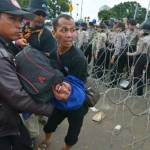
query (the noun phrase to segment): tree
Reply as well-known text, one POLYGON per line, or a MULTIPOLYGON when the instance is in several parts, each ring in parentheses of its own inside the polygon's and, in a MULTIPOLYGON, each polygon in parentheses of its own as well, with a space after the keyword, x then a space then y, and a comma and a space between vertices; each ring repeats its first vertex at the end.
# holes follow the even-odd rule
POLYGON ((99 19, 104 18, 106 18, 105 16, 107 15, 107 19, 111 18, 122 19, 126 17, 130 18, 134 18, 136 7, 138 8, 137 11, 136 15, 137 13, 135 20, 136 18, 136 21, 140 23, 143 22, 146 14, 146 9, 141 7, 141 5, 139 3, 135 2, 125 2, 123 3, 119 3, 121 4, 116 5, 112 8, 106 12, 105 13, 107 14, 104 14, 103 10, 102 12, 101 10, 98 14, 99 19))
MULTIPOLYGON (((50 13, 49 18, 54 18, 58 15, 64 12, 69 12, 70 1, 68 0, 47 0, 47 2, 49 10, 50 13)), ((23 8, 26 8, 28 6, 29 0, 18 0, 18 1, 23 8)))
POLYGON ((29 0, 18 0, 19 4, 24 8, 27 7, 29 0))
POLYGON ((111 18, 111 12, 108 10, 103 10, 99 12, 98 15, 100 20, 109 20, 107 19, 111 18))
POLYGON ((68 0, 48 0, 49 11, 50 13, 50 18, 54 18, 58 15, 64 12, 69 12, 70 1, 68 0))

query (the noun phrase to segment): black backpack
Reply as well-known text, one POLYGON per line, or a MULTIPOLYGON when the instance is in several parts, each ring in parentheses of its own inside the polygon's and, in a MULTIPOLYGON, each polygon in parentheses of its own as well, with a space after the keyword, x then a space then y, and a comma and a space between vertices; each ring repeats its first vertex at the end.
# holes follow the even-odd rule
POLYGON ((63 81, 64 76, 63 75, 58 69, 54 68, 54 65, 56 68, 56 62, 53 60, 51 60, 44 55, 45 54, 36 49, 30 46, 27 46, 20 52, 16 55, 15 59, 17 71, 17 75, 18 75, 23 87, 31 96, 36 102, 45 103, 49 102, 50 100, 53 96, 52 90, 52 86, 63 81))

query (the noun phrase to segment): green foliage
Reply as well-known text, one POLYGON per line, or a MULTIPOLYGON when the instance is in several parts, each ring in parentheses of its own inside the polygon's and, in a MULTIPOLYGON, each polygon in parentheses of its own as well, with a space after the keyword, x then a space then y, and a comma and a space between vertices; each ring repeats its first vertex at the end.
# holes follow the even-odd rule
MULTIPOLYGON (((50 14, 49 18, 54 18, 58 15, 64 12, 69 12, 69 8, 70 2, 69 0, 47 0, 50 14)), ((19 4, 24 8, 28 6, 28 4, 29 0, 18 0, 19 4)))
POLYGON ((98 13, 98 16, 101 21, 101 19, 104 20, 108 20, 110 18, 122 19, 126 17, 130 18, 134 18, 135 12, 137 6, 138 4, 138 7, 135 20, 140 23, 144 21, 146 13, 146 9, 141 7, 141 5, 139 3, 135 2, 123 2, 125 3, 121 3, 117 5, 116 5, 112 8, 111 9, 106 11, 107 10, 103 10, 98 13))
POLYGON ((48 3, 50 15, 49 17, 52 18, 54 18, 58 15, 64 12, 69 12, 69 4, 70 4, 69 0, 48 0, 48 3))
POLYGON ((18 0, 18 1, 22 8, 23 6, 23 8, 27 7, 29 0, 18 0))
POLYGON ((102 20, 109 20, 107 19, 111 18, 112 14, 111 16, 111 11, 107 10, 103 10, 99 12, 98 15, 102 20))

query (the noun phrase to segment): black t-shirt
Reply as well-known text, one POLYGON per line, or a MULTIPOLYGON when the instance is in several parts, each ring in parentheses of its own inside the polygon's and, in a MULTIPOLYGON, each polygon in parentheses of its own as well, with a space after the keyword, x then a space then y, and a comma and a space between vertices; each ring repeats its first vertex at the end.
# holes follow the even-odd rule
POLYGON ((53 37, 49 29, 46 28, 48 27, 43 27, 43 31, 42 29, 41 33, 39 32, 33 32, 28 42, 29 42, 30 45, 35 48, 43 52, 50 52, 50 53, 55 50, 57 49, 57 45, 56 41, 53 37), (42 35, 39 35, 40 33, 42 35))
POLYGON ((61 68, 63 68, 62 70, 66 76, 67 74, 75 76, 84 81, 86 81, 88 73, 87 72, 87 62, 86 57, 85 57, 83 52, 79 49, 78 49, 73 46, 72 45, 71 49, 62 55, 58 56, 59 57, 59 61, 57 57, 57 52, 55 52, 51 53, 50 58, 52 59, 56 59, 57 61, 60 65, 60 66, 64 66, 61 68), (60 59, 61 65, 59 62, 60 59), (64 70, 65 67, 65 70, 68 70, 66 71, 64 71, 64 70))

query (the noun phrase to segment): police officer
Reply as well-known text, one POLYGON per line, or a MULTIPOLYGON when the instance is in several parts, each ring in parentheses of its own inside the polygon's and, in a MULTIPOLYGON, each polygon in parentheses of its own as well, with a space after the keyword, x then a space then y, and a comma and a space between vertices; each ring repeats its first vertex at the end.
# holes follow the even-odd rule
POLYGON ((133 74, 134 78, 134 84, 138 85, 136 87, 137 95, 142 96, 144 92, 143 91, 144 85, 142 77, 143 73, 143 71, 145 68, 146 65, 147 67, 150 60, 150 18, 149 18, 142 24, 141 28, 143 33, 143 37, 140 38, 137 44, 137 47, 136 52, 131 53, 129 52, 126 54, 129 56, 133 56, 135 57, 134 70, 133 74))
POLYGON ((132 19, 130 19, 129 21, 128 19, 128 24, 126 32, 127 43, 130 49, 128 50, 131 52, 135 52, 136 51, 136 47, 138 39, 139 39, 137 27, 136 29, 136 21, 132 19))
POLYGON ((103 23, 102 23, 98 26, 97 27, 97 31, 95 37, 95 42, 94 40, 92 44, 96 43, 95 44, 95 58, 94 56, 95 60, 94 58, 96 73, 96 77, 100 78, 103 74, 103 72, 106 66, 105 63, 106 65, 106 45, 107 37, 106 30, 107 28, 105 24, 103 23))
POLYGON ((87 23, 82 23, 79 30, 77 32, 77 36, 76 41, 77 39, 76 43, 77 41, 77 47, 83 51, 85 51, 87 47, 88 43, 88 38, 89 40, 87 29, 87 23))
MULTIPOLYGON (((139 35, 138 31, 136 27, 136 21, 132 19, 131 19, 127 21, 129 22, 128 23, 127 26, 128 24, 126 32, 127 46, 127 51, 131 52, 131 53, 136 51, 136 49, 137 43, 139 39, 139 35)), ((131 69, 131 67, 133 63, 133 57, 131 56, 129 57, 128 58, 128 65, 131 69)))
POLYGON ((115 27, 114 27, 116 34, 115 38, 114 49, 115 49, 113 55, 110 60, 111 64, 115 64, 114 69, 113 73, 112 71, 111 79, 113 80, 113 84, 117 84, 118 83, 118 79, 121 75, 123 72, 124 67, 126 63, 126 55, 125 51, 126 45, 127 44, 125 34, 124 32, 125 28, 125 24, 121 22, 118 22, 119 23, 115 24, 115 27))
POLYGON ((14 50, 12 49, 10 50, 9 44, 20 36, 20 32, 22 19, 23 17, 32 15, 22 10, 21 9, 17 1, 15 0, 2 0, 4 1, 0 1, 0 149, 3 150, 32 150, 31 144, 31 140, 29 135, 21 120, 19 113, 22 112, 27 112, 44 115, 50 115, 52 111, 52 107, 51 105, 39 104, 35 103, 27 93, 23 90, 19 80, 17 76, 15 66, 13 62, 13 56, 10 52, 14 50))
POLYGON ((93 22, 89 22, 89 26, 87 30, 88 36, 88 41, 89 43, 85 51, 85 53, 84 53, 87 58, 88 62, 89 65, 92 59, 92 41, 95 31, 95 26, 93 22))

